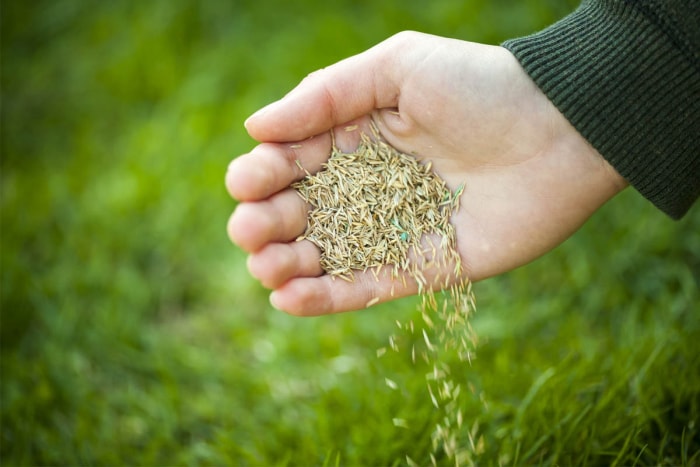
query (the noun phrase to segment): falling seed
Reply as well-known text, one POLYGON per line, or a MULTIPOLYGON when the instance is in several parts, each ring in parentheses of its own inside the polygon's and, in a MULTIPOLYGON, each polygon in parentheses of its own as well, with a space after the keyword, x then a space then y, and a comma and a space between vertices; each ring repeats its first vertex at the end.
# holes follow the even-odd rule
POLYGON ((425 332, 425 328, 422 332, 423 332, 423 335, 426 346, 429 350, 433 351, 434 349, 434 348, 428 336, 426 330, 425 332))
POLYGON ((409 427, 407 422, 405 419, 399 418, 393 418, 392 421, 394 425, 395 426, 403 428, 407 428, 409 427))
POLYGON ((389 338, 390 348, 393 350, 398 352, 399 348, 395 341, 393 336, 390 336, 389 338))
POLYGON ((433 393, 431 386, 428 386, 429 393, 431 400, 433 404, 436 408, 439 408, 439 404, 436 398, 433 393))

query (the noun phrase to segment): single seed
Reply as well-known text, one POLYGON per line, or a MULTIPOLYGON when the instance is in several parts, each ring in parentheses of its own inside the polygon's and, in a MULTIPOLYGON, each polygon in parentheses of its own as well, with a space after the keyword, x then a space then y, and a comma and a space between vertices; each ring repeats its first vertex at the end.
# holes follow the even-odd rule
POLYGON ((393 422, 394 426, 395 426, 403 428, 407 428, 409 427, 408 424, 405 419, 397 418, 393 418, 393 422))

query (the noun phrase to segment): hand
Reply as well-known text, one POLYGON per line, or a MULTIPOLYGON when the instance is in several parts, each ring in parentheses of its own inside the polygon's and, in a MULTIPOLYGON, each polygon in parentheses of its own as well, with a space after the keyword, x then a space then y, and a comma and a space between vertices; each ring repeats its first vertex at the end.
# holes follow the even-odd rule
POLYGON ((320 251, 308 241, 293 241, 305 230, 307 206, 288 186, 305 175, 294 160, 311 172, 318 171, 331 152, 331 128, 340 149, 353 151, 359 139, 357 133, 343 130, 353 123, 367 130, 370 117, 376 122, 384 138, 399 150, 433 162, 433 168, 453 190, 464 182, 461 209, 451 217, 456 228, 458 248, 469 280, 476 281, 511 270, 549 251, 577 230, 594 211, 627 185, 617 172, 586 142, 532 82, 507 49, 405 31, 362 53, 309 75, 287 96, 255 113, 245 123, 250 136, 264 143, 231 162, 225 181, 231 196, 241 201, 227 225, 231 240, 250 253, 248 265, 251 274, 272 290, 271 302, 278 308, 297 315, 315 315, 359 309, 376 296, 381 301, 416 293, 416 286, 410 280, 405 287, 396 284, 392 298, 392 281, 386 273, 377 281, 371 272, 356 274, 355 283, 331 279, 319 266, 320 251))

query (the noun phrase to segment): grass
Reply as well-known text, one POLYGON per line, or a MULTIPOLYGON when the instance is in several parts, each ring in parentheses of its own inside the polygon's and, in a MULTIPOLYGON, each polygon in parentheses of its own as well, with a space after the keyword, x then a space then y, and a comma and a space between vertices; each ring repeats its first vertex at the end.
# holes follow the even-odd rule
MULTIPOLYGON (((226 196, 222 180, 228 160, 253 146, 240 124, 251 111, 280 95, 310 71, 357 52, 404 28, 493 43, 538 29, 574 8, 572 3, 531 1, 407 2, 261 2, 246 4, 176 1, 87 3, 67 0, 51 2, 2 1, 1 322, 0 455, 3 465, 387 465, 429 462, 430 432, 438 417, 425 391, 424 367, 402 354, 375 355, 396 325, 416 313, 416 299, 403 299, 366 312, 302 320, 271 310, 265 292, 246 273, 244 255, 227 241, 223 227, 234 204, 226 196), (407 428, 393 425, 393 418, 405 419, 407 428), (397 382, 398 390, 388 387, 385 378, 397 382)), ((474 390, 462 400, 465 425, 461 440, 482 445, 481 464, 539 464, 692 465, 700 463, 700 317, 700 215, 697 208, 679 223, 669 220, 629 189, 597 213, 576 235, 545 257, 511 273, 474 285, 479 309, 473 323, 481 342, 476 361, 457 377, 474 390)))

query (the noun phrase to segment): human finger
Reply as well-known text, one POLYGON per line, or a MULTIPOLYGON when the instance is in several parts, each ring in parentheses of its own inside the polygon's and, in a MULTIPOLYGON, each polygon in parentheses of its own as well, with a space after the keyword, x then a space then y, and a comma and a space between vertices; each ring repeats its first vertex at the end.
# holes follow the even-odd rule
POLYGON ((415 280, 408 278, 403 281, 399 278, 391 278, 388 268, 384 268, 378 280, 371 271, 356 272, 352 282, 328 275, 313 278, 309 277, 293 278, 273 291, 270 296, 270 302, 276 308, 296 316, 316 316, 363 309, 375 304, 415 294, 418 289, 415 280))
POLYGON ((323 272, 320 263, 320 251, 315 245, 305 239, 304 241, 285 243, 271 243, 258 252, 253 254, 248 257, 247 265, 251 275, 260 281, 263 286, 272 289, 277 288, 289 280, 296 277, 313 277, 320 276, 323 272))
POLYGON ((269 243, 276 242, 287 242, 294 239, 306 229, 308 208, 306 204, 293 189, 287 189, 263 201, 240 203, 230 218, 227 227, 229 237, 235 243, 248 252, 256 252, 269 243))
POLYGON ((275 290, 269 298, 273 306, 294 315, 305 316, 312 316, 358 310, 376 304, 414 294, 422 290, 444 290, 466 281, 471 268, 455 251, 445 248, 444 238, 434 235, 425 235, 421 240, 420 246, 412 247, 408 256, 408 265, 404 268, 396 269, 392 264, 364 270, 354 270, 350 281, 327 274, 317 278, 293 278, 275 290))
POLYGON ((330 135, 326 133, 295 143, 263 143, 257 146, 249 153, 238 157, 231 162, 226 173, 225 184, 232 197, 241 201, 256 201, 264 199, 282 190, 295 181, 304 177, 307 171, 311 173, 317 172, 330 155, 331 141, 330 135))
POLYGON ((350 152, 356 149, 360 140, 360 133, 370 133, 370 117, 365 117, 347 123, 333 130, 333 136, 328 132, 293 143, 261 143, 249 153, 238 157, 231 162, 228 168, 225 181, 228 190, 232 197, 241 201, 256 201, 264 199, 286 188, 292 183, 301 179, 309 173, 313 174, 319 171, 331 155, 333 146, 343 151, 350 152))
POLYGON ((267 106, 252 115, 245 123, 246 128, 251 136, 260 141, 289 141, 300 140, 309 136, 321 133, 333 127, 370 113, 375 109, 397 107, 404 73, 404 61, 400 57, 409 50, 418 33, 400 33, 364 52, 312 73, 282 99, 267 106))

